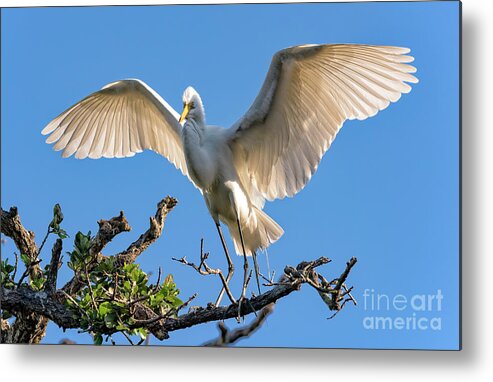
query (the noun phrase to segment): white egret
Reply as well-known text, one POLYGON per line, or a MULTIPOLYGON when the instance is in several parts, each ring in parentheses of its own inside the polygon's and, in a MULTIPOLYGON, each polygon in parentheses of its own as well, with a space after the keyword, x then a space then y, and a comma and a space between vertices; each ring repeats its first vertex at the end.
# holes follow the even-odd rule
MULTIPOLYGON (((363 120, 374 115, 412 89, 408 83, 419 82, 412 74, 417 70, 408 63, 413 61, 408 48, 349 44, 296 46, 279 51, 275 54, 260 92, 245 115, 229 128, 206 125, 204 109, 200 96, 191 86, 183 94, 184 107, 181 116, 149 86, 137 79, 128 79, 111 83, 67 109, 44 128, 42 134, 50 134, 45 142, 54 144, 54 150, 63 150, 63 157, 90 158, 130 157, 146 149, 152 150, 164 156, 178 168, 202 193, 209 211, 216 225, 229 266, 226 284, 231 280, 234 267, 221 231, 221 221, 228 227, 237 253, 244 256, 244 282, 239 304, 245 297, 248 266, 247 257, 265 249, 281 237, 284 231, 274 220, 262 211, 265 201, 295 195, 307 184, 344 122, 353 119, 363 120)), ((216 303, 220 303, 224 290, 224 286, 216 303)))

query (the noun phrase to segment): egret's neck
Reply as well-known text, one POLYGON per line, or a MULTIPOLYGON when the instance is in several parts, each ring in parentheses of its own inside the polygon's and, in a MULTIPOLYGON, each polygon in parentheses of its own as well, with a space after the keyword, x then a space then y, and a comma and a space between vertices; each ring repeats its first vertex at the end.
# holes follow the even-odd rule
POLYGON ((188 115, 188 120, 193 122, 200 127, 203 128, 205 127, 205 113, 203 105, 201 99, 197 96, 195 99, 195 106, 190 112, 188 115))
POLYGON ((182 138, 186 163, 190 177, 198 187, 204 190, 208 188, 213 180, 215 169, 214 163, 211 163, 210 153, 205 142, 206 127, 194 118, 188 118, 182 130, 182 138))

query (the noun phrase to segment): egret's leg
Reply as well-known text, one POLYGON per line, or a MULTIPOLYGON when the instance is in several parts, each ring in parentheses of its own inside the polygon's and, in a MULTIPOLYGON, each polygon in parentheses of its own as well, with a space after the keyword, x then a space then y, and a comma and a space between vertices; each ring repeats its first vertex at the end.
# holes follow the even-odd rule
MULTIPOLYGON (((234 266, 231 258, 225 241, 224 238, 221 227, 219 222, 216 222, 216 227, 221 240, 222 245, 225 253, 228 265, 228 272, 225 281, 225 282, 227 286, 232 277, 234 272, 234 266)), ((215 305, 219 306, 225 291, 225 287, 223 286, 217 299, 215 305)))
POLYGON ((258 293, 261 294, 259 276, 259 266, 257 260, 257 255, 255 250, 252 254, 254 265, 254 267, 256 279, 258 289, 258 293))
POLYGON ((240 239, 243 253, 244 263, 244 277, 243 284, 242 293, 239 300, 238 311, 238 318, 242 317, 241 316, 241 312, 242 302, 245 299, 246 295, 246 291, 249 277, 248 276, 248 271, 249 267, 244 244, 243 235, 240 223, 238 217, 236 218, 239 231, 240 239))

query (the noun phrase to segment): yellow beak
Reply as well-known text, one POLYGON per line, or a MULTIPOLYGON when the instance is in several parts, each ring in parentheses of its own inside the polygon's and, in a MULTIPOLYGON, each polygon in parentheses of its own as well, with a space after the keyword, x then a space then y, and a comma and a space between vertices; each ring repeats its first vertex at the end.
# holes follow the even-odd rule
POLYGON ((179 120, 179 123, 182 123, 188 115, 190 110, 190 106, 189 104, 185 104, 184 108, 179 120))

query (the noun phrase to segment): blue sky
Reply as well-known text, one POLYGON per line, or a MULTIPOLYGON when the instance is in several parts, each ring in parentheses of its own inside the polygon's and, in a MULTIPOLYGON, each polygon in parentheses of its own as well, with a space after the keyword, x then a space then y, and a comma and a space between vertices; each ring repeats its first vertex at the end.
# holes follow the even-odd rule
MULTIPOLYGON (((319 270, 329 278, 339 274, 350 257, 355 256, 360 260, 349 277, 360 305, 346 307, 334 320, 325 320, 331 314, 313 289, 306 287, 278 303, 274 313, 254 336, 238 344, 242 346, 339 347, 454 349, 458 348, 459 316, 459 241, 458 2, 257 5, 2 9, 1 204, 4 209, 17 205, 25 226, 42 238, 56 202, 61 204, 65 217, 63 227, 72 236, 63 243, 68 251, 76 231, 97 231, 97 220, 114 216, 123 209, 134 230, 116 238, 106 250, 108 255, 125 248, 145 230, 157 202, 167 194, 177 197, 180 203, 169 217, 162 237, 137 260, 145 271, 172 273, 184 299, 199 290, 198 305, 214 300, 220 285, 216 279, 204 278, 172 261, 171 257, 197 258, 202 236, 214 265, 224 266, 225 261, 214 226, 200 194, 169 162, 150 151, 128 159, 75 160, 63 159, 46 144, 40 132, 45 125, 67 107, 111 81, 131 77, 143 79, 180 112, 182 91, 190 84, 199 91, 204 101, 208 123, 228 126, 245 112, 260 88, 273 54, 278 50, 293 45, 310 43, 363 43, 411 47, 420 81, 409 94, 370 120, 347 122, 306 188, 294 198, 268 203, 265 210, 285 229, 285 235, 269 249, 270 266, 280 274, 286 265, 327 255, 333 262, 319 270), (440 329, 370 329, 368 324, 379 317, 440 323, 440 329), (423 295, 432 295, 430 311, 413 310, 423 295), (385 304, 397 295, 409 302, 403 310, 385 304), (380 310, 371 308, 371 298, 380 295, 380 310), (444 296, 438 311, 437 294, 444 296)), ((198 345, 218 335, 214 323, 172 333, 165 345, 198 345)), ((91 343, 90 337, 71 330, 64 333, 51 323, 43 343, 56 343, 66 336, 80 343, 91 343)), ((12 256, 15 247, 10 240, 2 246, 2 256, 12 256)), ((72 276, 66 266, 60 271, 59 286, 72 276)), ((239 294, 242 276, 238 270, 232 287, 239 294)), ((49 259, 49 250, 42 255, 45 264, 49 259)), ((243 259, 235 258, 239 270, 243 259)))

